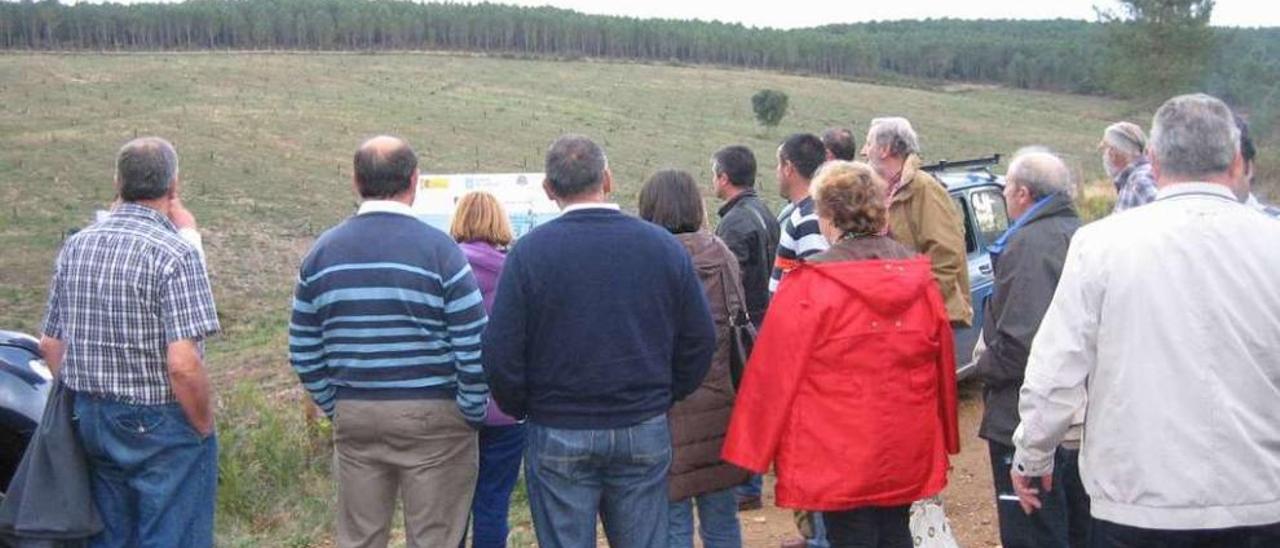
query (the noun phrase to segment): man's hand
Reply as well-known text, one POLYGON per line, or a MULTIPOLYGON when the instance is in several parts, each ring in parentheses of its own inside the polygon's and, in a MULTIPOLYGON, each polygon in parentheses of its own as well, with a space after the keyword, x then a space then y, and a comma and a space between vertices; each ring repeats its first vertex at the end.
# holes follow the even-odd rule
POLYGON ((193 428, 202 438, 206 438, 214 432, 214 415, 212 405, 211 388, 196 342, 184 339, 169 344, 167 351, 168 370, 173 392, 187 419, 193 428))
POLYGON ((1037 489, 1034 485, 1036 478, 1019 475, 1017 469, 1012 469, 1010 474, 1014 491, 1017 495, 1021 506, 1025 513, 1029 515, 1042 508, 1041 493, 1047 493, 1052 490, 1053 479, 1051 474, 1037 478, 1042 489, 1037 489))
POLYGON ((59 339, 46 335, 42 335, 39 343, 39 347, 42 359, 53 375, 57 376, 65 355, 65 344, 59 339))
POLYGON ((197 224, 194 215, 189 211, 178 197, 174 197, 171 202, 169 214, 169 218, 179 230, 186 228, 197 229, 197 224))

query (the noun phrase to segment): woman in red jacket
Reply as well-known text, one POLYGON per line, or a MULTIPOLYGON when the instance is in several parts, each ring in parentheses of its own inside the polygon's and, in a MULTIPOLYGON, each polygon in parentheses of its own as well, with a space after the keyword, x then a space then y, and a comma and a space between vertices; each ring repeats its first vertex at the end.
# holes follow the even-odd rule
POLYGON ((829 162, 817 173, 811 189, 823 234, 833 246, 789 272, 772 301, 739 392, 723 454, 725 460, 760 474, 776 461, 776 501, 781 507, 824 512, 831 546, 910 547, 909 512, 911 502, 935 495, 945 488, 949 454, 959 451, 953 340, 942 297, 926 257, 918 256, 886 236, 886 183, 862 163, 829 162))

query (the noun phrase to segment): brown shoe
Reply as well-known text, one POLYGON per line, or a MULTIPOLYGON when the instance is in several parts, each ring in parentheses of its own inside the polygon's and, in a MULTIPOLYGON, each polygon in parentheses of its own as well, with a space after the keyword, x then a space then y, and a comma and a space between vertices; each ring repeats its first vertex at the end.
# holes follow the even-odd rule
POLYGON ((756 496, 754 497, 740 497, 737 499, 738 509, 739 512, 758 510, 762 509, 763 505, 760 497, 756 496))

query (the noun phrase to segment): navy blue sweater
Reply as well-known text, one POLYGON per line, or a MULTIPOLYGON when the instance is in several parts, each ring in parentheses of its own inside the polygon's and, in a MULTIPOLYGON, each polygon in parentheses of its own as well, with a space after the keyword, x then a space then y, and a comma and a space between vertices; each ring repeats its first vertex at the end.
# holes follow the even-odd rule
POLYGON ((464 417, 475 424, 483 421, 489 394, 481 366, 480 338, 486 319, 481 294, 464 255, 449 236, 408 215, 375 211, 354 216, 322 235, 301 265, 290 326, 290 362, 317 405, 332 417, 336 399, 455 399, 464 417))
POLYGON ((491 318, 483 337, 483 362, 495 400, 504 412, 547 427, 571 429, 605 429, 629 426, 666 412, 673 402, 684 398, 699 386, 708 369, 716 342, 713 322, 703 290, 686 251, 675 238, 661 228, 614 210, 594 208, 569 212, 522 237, 508 256, 499 284, 491 318))

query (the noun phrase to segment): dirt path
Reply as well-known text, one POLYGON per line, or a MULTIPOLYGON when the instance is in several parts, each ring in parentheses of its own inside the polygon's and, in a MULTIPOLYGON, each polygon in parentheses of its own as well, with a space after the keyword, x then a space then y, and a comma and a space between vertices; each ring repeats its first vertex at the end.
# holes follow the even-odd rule
MULTIPOLYGON (((952 460, 953 468, 949 477, 949 485, 944 494, 947 514, 961 546, 977 548, 999 546, 987 444, 976 436, 982 411, 980 385, 967 381, 961 384, 960 421, 962 452, 952 460)), ((744 546, 755 548, 776 548, 783 540, 797 536, 790 510, 780 509, 773 506, 772 478, 767 478, 765 509, 740 514, 744 537, 744 546)))

